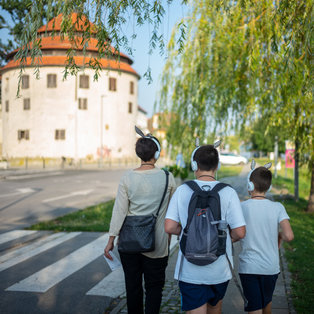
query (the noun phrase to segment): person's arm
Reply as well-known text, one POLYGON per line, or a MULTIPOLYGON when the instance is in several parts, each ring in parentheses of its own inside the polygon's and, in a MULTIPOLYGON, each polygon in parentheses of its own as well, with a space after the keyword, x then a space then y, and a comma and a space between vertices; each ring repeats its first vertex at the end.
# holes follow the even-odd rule
POLYGON ((177 222, 171 219, 165 219, 165 232, 169 234, 180 235, 182 229, 181 225, 177 222))
POLYGON ((129 202, 127 193, 127 189, 122 178, 119 184, 118 190, 116 198, 112 212, 112 214, 109 231, 109 239, 107 244, 104 250, 104 255, 111 260, 112 260, 112 258, 108 251, 113 251, 114 247, 114 241, 117 235, 118 237, 122 226, 128 211, 129 202))
POLYGON ((109 251, 112 251, 114 248, 114 242, 115 236, 110 236, 108 241, 107 245, 104 250, 104 254, 108 259, 113 260, 110 254, 109 255, 109 251))
POLYGON ((280 222, 280 226, 281 230, 278 235, 278 247, 280 247, 282 240, 288 242, 292 241, 294 239, 294 235, 289 221, 288 219, 285 219, 280 222))
POLYGON ((234 228, 235 229, 230 229, 230 235, 232 242, 236 242, 239 241, 239 240, 244 238, 246 233, 246 227, 244 226, 240 226, 242 227, 234 228))

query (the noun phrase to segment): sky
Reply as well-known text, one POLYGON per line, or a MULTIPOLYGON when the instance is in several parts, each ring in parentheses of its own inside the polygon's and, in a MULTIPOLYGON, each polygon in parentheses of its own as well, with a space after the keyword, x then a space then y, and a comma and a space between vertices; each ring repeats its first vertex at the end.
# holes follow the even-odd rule
MULTIPOLYGON (((159 90, 159 80, 161 76, 163 67, 165 63, 165 55, 161 56, 158 49, 154 50, 152 55, 149 55, 149 47, 150 31, 152 30, 152 26, 149 27, 147 23, 142 26, 136 28, 137 37, 132 41, 133 52, 133 56, 130 56, 134 62, 132 66, 141 77, 139 84, 138 105, 147 111, 147 116, 151 117, 154 111, 154 106, 159 90), (148 81, 144 76, 144 74, 147 70, 149 66, 151 69, 153 82, 150 85, 148 81)), ((187 7, 181 5, 181 0, 174 0, 172 4, 168 5, 165 5, 166 12, 160 29, 167 41, 170 38, 171 32, 174 26, 187 12, 187 7)), ((4 42, 9 37, 6 29, 0 29, 0 37, 4 42)), ((1 13, 6 19, 9 22, 11 17, 0 9, 1 13)))

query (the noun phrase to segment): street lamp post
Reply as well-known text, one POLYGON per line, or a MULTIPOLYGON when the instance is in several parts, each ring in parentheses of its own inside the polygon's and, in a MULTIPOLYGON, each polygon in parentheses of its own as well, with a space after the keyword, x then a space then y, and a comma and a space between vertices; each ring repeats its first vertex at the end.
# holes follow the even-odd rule
POLYGON ((278 136, 275 136, 275 147, 274 151, 275 150, 274 154, 275 156, 274 155, 275 160, 275 164, 274 175, 276 179, 277 177, 277 171, 278 155, 278 136))
POLYGON ((105 96, 106 95, 101 95, 100 113, 100 167, 102 167, 103 163, 103 100, 105 96))

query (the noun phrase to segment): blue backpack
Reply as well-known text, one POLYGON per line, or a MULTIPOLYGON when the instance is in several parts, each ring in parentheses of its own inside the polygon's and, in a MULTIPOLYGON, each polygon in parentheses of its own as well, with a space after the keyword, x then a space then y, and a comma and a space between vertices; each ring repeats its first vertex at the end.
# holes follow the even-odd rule
POLYGON ((209 185, 204 185, 201 189, 195 181, 189 181, 185 182, 193 191, 189 204, 188 211, 188 216, 187 223, 184 229, 180 242, 180 249, 186 259, 192 263, 201 266, 211 264, 221 255, 226 254, 227 223, 221 220, 221 209, 219 191, 229 185, 222 183, 218 183, 212 190, 209 185))

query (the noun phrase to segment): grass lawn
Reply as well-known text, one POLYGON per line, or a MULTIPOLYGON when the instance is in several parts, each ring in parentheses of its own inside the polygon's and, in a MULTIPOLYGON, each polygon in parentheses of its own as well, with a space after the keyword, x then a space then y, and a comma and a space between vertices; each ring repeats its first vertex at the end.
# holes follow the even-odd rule
POLYGON ((112 200, 107 202, 98 204, 98 205, 88 207, 82 210, 65 215, 66 216, 59 217, 53 220, 41 222, 37 224, 33 225, 27 229, 34 230, 52 230, 56 232, 65 231, 71 232, 72 231, 79 231, 102 232, 107 232, 109 229, 109 227, 114 200, 112 200))
POLYGON ((313 309, 314 291, 314 213, 308 213, 304 211, 307 205, 307 200, 302 199, 297 203, 292 200, 283 201, 283 203, 288 213, 295 238, 291 243, 284 243, 285 251, 285 256, 288 262, 289 269, 292 274, 292 288, 293 302, 295 309, 298 314, 303 314, 312 313, 313 309))

